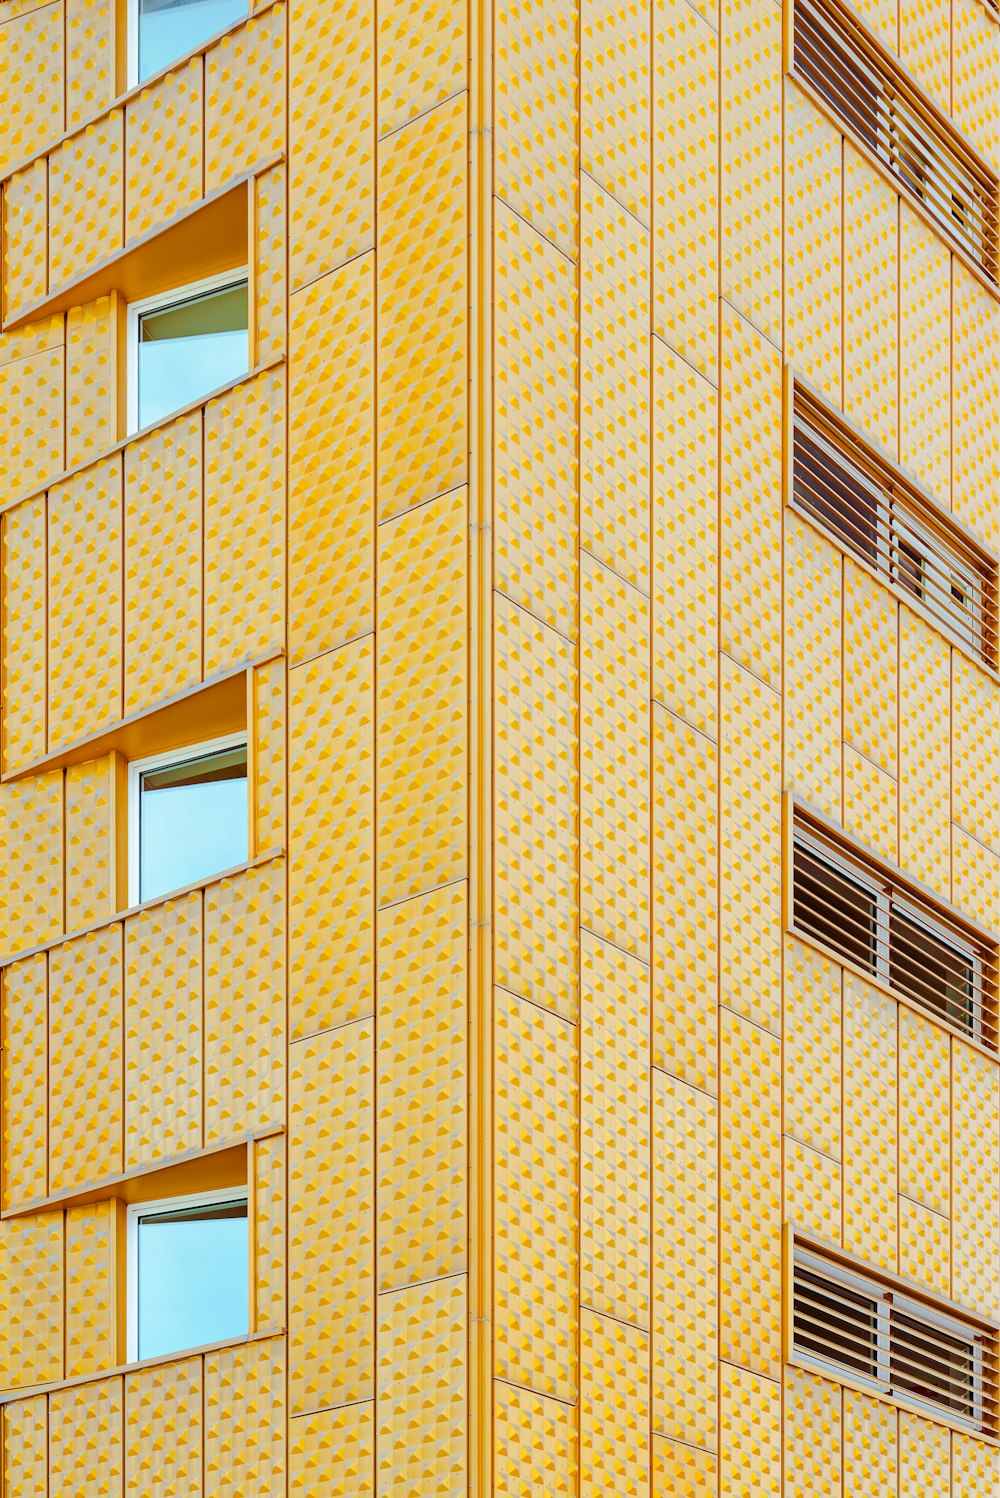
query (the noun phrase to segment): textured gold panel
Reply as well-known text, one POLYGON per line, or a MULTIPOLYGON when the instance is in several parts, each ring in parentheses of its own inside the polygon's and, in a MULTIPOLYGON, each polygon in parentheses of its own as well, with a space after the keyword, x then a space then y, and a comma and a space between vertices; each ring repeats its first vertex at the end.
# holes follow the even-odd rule
MULTIPOLYGON (((843 181, 844 213, 844 410, 878 442, 887 443, 895 456, 899 423, 898 402, 899 349, 898 236, 899 199, 896 193, 848 140, 844 141, 843 181)), ((896 4, 892 4, 893 30, 895 30, 896 4)))
POLYGON ((375 1498, 374 1425, 374 1402, 370 1401, 290 1419, 289 1428, 289 1498, 375 1498))
POLYGON ((290 314, 288 560, 289 651, 293 662, 303 661, 372 629, 374 613, 374 255, 360 257, 291 298, 290 314))
POLYGON ((134 1372, 125 1380, 125 1440, 126 1498, 173 1498, 182 1494, 200 1498, 202 1491, 202 1361, 200 1357, 134 1372))
POLYGON ((948 1430, 918 1415, 901 1410, 899 1417, 899 1498, 924 1498, 928 1494, 948 1494, 951 1462, 951 1439, 948 1430))
POLYGON ((803 1370, 788 1367, 785 1373, 784 1389, 785 1403, 785 1477, 784 1498, 840 1498, 842 1458, 842 1394, 839 1386, 803 1370))
POLYGON ((1000 140, 1000 116, 995 85, 996 42, 995 23, 990 11, 976 0, 953 0, 952 19, 952 108, 957 126, 992 163, 998 160, 1000 140))
POLYGON ((951 778, 950 751, 950 648, 931 627, 905 607, 901 610, 899 688, 900 722, 899 802, 899 863, 946 897, 950 894, 950 800, 951 778))
POLYGON ((1000 849, 1000 768, 994 748, 992 726, 1000 720, 1000 684, 958 650, 952 654, 951 705, 951 725, 952 739, 951 770, 952 780, 951 813, 953 820, 983 843, 994 849, 1000 849))
POLYGON ((376 69, 378 81, 378 135, 384 136, 460 92, 465 87, 468 44, 466 32, 468 22, 465 9, 442 0, 386 0, 378 9, 376 69))
POLYGON ((203 60, 197 56, 133 94, 125 110, 125 238, 128 243, 197 200, 203 193, 203 60))
MULTIPOLYGON (((647 226, 650 220, 650 9, 634 0, 614 0, 610 3, 582 0, 580 15, 581 59, 581 168, 607 192, 647 226)), ((581 183, 585 194, 589 185, 585 174, 581 183)))
POLYGON ((206 1494, 252 1494, 254 1498, 282 1498, 286 1491, 285 1339, 273 1339, 207 1354, 204 1361, 204 1473, 206 1494))
POLYGON ((116 1258, 117 1202, 104 1201, 89 1205, 73 1207, 66 1212, 65 1227, 65 1376, 70 1377, 97 1372, 113 1366, 120 1361, 116 1317, 116 1258))
POLYGON ((653 1105, 653 1267, 652 1428, 696 1446, 714 1449, 717 1443, 718 1213, 718 1106, 714 1100, 685 1083, 654 1070, 652 1077, 653 1105))
POLYGON ((650 1459, 648 1446, 649 1395, 648 1390, 649 1338, 646 1332, 586 1309, 581 1312, 580 1366, 580 1498, 604 1498, 611 1492, 618 1498, 639 1498, 648 1492, 650 1459))
POLYGON ((0 28, 0 70, 8 103, 2 113, 0 128, 0 165, 4 170, 36 152, 40 145, 58 136, 64 128, 64 26, 62 5, 43 5, 25 14, 2 17, 4 24, 0 28))
POLYGON ((882 770, 893 776, 897 774, 898 649, 897 638, 898 603, 888 589, 847 557, 844 574, 844 738, 882 770))
POLYGON ((6 1388, 25 1387, 63 1377, 64 1297, 63 1215, 60 1211, 4 1221, 0 1226, 0 1290, 5 1312, 0 1323, 0 1383, 6 1388))
POLYGON ((1000 360, 996 340, 996 303, 993 294, 953 256, 952 319, 952 437, 953 441, 952 504, 965 522, 995 550, 1000 542, 1000 522, 995 503, 994 475, 1000 462, 998 387, 1000 383, 1000 360))
POLYGON ((103 297, 82 307, 70 308, 66 315, 66 467, 72 468, 94 454, 113 445, 117 438, 117 322, 115 301, 110 297, 103 297))
POLYGON ((246 25, 230 33, 205 52, 204 66, 205 192, 209 193, 262 160, 284 150, 286 89, 285 50, 285 4, 279 3, 249 17, 246 25))
POLYGON ((844 826, 847 831, 892 862, 898 863, 898 786, 895 778, 872 763, 846 742, 843 747, 844 791, 844 826))
POLYGON ((838 1245, 842 1236, 842 1167, 838 1162, 786 1136, 784 1158, 784 1212, 786 1219, 800 1225, 808 1233, 838 1245))
POLYGON ((572 639, 577 631, 579 437, 577 327, 579 316, 575 272, 569 260, 512 212, 498 203, 495 210, 495 285, 494 444, 495 584, 497 589, 572 639))
POLYGON ((3 1411, 3 1491, 6 1498, 47 1498, 48 1491, 47 1474, 48 1458, 47 1421, 47 1399, 42 1397, 7 1404, 3 1411))
POLYGON ((4 183, 4 281, 6 314, 10 317, 16 308, 42 298, 47 291, 48 248, 48 162, 42 157, 4 183))
POLYGON ((463 1498, 467 1491, 467 1308, 464 1276, 459 1276, 386 1294, 379 1298, 378 1325, 379 1371, 376 1410, 376 1441, 379 1493, 387 1498, 400 1498, 423 1491, 432 1481, 436 1498, 463 1498))
MULTIPOLYGON (((465 95, 459 95, 391 136, 380 153, 378 180, 378 279, 377 292, 378 370, 377 457, 379 518, 383 520, 465 481, 467 466, 467 148, 465 95)), ((401 12, 411 0, 396 0, 401 12)))
POLYGON ((899 1201, 899 1235, 900 1273, 906 1278, 942 1296, 949 1297, 951 1286, 951 1227, 948 1219, 901 1195, 899 1201))
POLYGON ((977 1498, 995 1491, 1000 1480, 1000 1450, 996 1447, 959 1432, 954 1432, 952 1439, 952 1498, 977 1498))
POLYGON ((202 1145, 203 1071, 202 978, 203 922, 201 893, 197 891, 145 909, 125 922, 125 1168, 147 1164, 202 1145))
POLYGON ((374 1390, 375 1313, 374 1032, 371 1020, 357 1022, 292 1045, 289 1144, 289 1399, 293 1414, 372 1397, 374 1390))
POLYGON ((49 961, 49 1022, 50 1192, 93 1183, 123 1170, 123 1035, 122 927, 115 923, 53 948, 49 961))
POLYGON ((2 589, 3 673, 2 690, 3 768, 5 772, 46 753, 46 502, 44 494, 7 512, 2 518, 2 589))
POLYGON ((728 1498, 781 1498, 781 1385, 749 1371, 723 1364, 720 1371, 721 1436, 720 1449, 720 1493, 728 1498))
MULTIPOLYGON (((779 1041, 747 1021, 725 1011, 721 1015, 722 1058, 721 1097, 720 1254, 720 1355, 763 1373, 779 1372, 781 1360, 781 1266, 780 1115, 781 1065, 779 1041)), ((770 1384, 760 1391, 770 1399, 770 1384)))
POLYGON ((836 403, 840 404, 842 351, 842 134, 791 79, 785 81, 784 160, 784 261, 785 353, 795 366, 836 403))
POLYGON ((843 1086, 844 1090, 844 1248, 892 1272, 897 1269, 897 1019, 895 1002, 850 974, 844 976, 843 1086))
POLYGON ((494 1105, 495 1111, 494 1233, 495 1237, 495 1369, 498 1376, 571 1402, 577 1394, 578 1140, 577 1027, 499 989, 496 996, 494 1105))
POLYGON ((66 928, 71 931, 109 917, 117 908, 115 856, 116 834, 111 763, 107 756, 68 767, 65 780, 65 876, 66 928))
POLYGON ((811 804, 837 818, 841 819, 842 745, 842 552, 822 535, 790 514, 785 533, 784 698, 784 785, 804 796, 811 804))
POLYGON ((53 289, 80 274, 86 267, 115 253, 123 244, 123 111, 113 110, 62 142, 49 156, 49 287, 53 289))
POLYGON ((949 499, 951 441, 950 400, 951 255, 939 235, 904 201, 900 202, 900 277, 900 461, 947 504, 949 499))
POLYGON ((0 947, 8 955, 58 935, 63 924, 63 775, 58 770, 0 786, 0 863, 4 875, 0 885, 0 947))
POLYGON ((68 129, 91 118, 107 105, 115 93, 111 0, 66 0, 66 125, 68 129))
POLYGON ((97 1495, 116 1495, 122 1492, 123 1470, 123 1400, 122 1379, 118 1377, 73 1387, 53 1394, 49 1402, 49 1493, 64 1498, 93 1498, 97 1495))
POLYGON ((844 1498, 866 1498, 870 1495, 895 1492, 898 1478, 897 1413, 895 1409, 866 1394, 845 1388, 843 1416, 843 1454, 844 1498))
POLYGON ((994 931, 1000 930, 1000 856, 980 844, 954 825, 952 831, 952 866, 953 882, 952 897, 956 905, 966 910, 976 921, 994 931))
MULTIPOLYGON (((284 163, 273 166, 256 177, 253 184, 254 202, 253 277, 256 359, 257 364, 285 355, 288 299, 286 242, 287 236, 287 187, 284 163)), ((251 365, 255 361, 251 351, 251 365)))
POLYGON ((899 1077, 899 1190, 946 1217, 950 1211, 950 1039, 935 1024, 901 1006, 898 1014, 899 1077))
POLYGON ((382 905, 460 877, 465 871, 467 835, 467 493, 460 488, 379 527, 376 670, 377 690, 377 854, 378 905, 382 905))
POLYGON ((64 351, 58 346, 0 366, 0 414, 5 430, 4 446, 0 458, 0 485, 4 494, 12 496, 29 494, 64 468, 64 351))
POLYGON ((286 668, 284 659, 278 658, 255 667, 252 674, 253 758, 253 844, 258 854, 285 846, 286 748, 286 668))
POLYGON ((561 635, 497 595, 494 607, 494 777, 495 821, 494 825, 495 977, 501 985, 575 1021, 578 1015, 578 788, 577 673, 572 648, 561 635))
POLYGON ((717 1498, 717 1460, 715 1456, 654 1434, 652 1442, 653 1467, 651 1492, 653 1498, 717 1498))
POLYGON ((842 969, 799 940, 789 936, 785 943, 784 1012, 784 1128, 796 1139, 839 1160, 841 1149, 841 1072, 842 1050, 841 1009, 842 969))
POLYGON ((497 1381, 494 1386, 494 1492, 497 1498, 575 1498, 578 1478, 578 1436, 573 1410, 561 1402, 497 1381))
POLYGON ((1000 1267, 996 1247, 1000 1234, 1000 1161, 996 1142, 1000 1129, 1000 1085, 996 1065, 983 1054, 955 1039, 952 1045, 952 1175, 953 1252, 952 1295, 959 1302, 995 1319, 1000 1309, 1000 1267))
POLYGON ((42 953, 6 967, 2 979, 2 1135, 4 1143, 2 1157, 3 1209, 43 1198, 47 1193, 47 957, 42 953))
POLYGON ((255 1317, 257 1330, 283 1326, 285 1322, 286 1238, 285 1227, 287 1203, 286 1145, 284 1136, 273 1136, 255 1142, 252 1155, 254 1189, 255 1317))
POLYGON ((373 644, 370 637, 347 644, 289 672, 289 944, 291 1034, 295 1039, 372 1012, 374 1006, 373 941, 374 931, 373 644))

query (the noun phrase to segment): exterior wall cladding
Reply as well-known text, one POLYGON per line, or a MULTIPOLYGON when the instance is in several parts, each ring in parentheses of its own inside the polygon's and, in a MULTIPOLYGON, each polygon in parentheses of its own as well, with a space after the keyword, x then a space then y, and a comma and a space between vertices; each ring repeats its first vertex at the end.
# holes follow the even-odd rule
MULTIPOLYGON (((792 826, 800 809, 990 940, 1000 929, 1000 675, 913 594, 792 503, 791 373, 914 483, 946 527, 1000 550, 1000 298, 994 278, 793 64, 793 15, 772 0, 308 0, 264 2, 170 71, 125 90, 125 11, 111 0, 0 0, 4 324, 0 340, 3 690, 0 819, 3 1111, 0 1333, 5 1498, 194 1494, 257 1498, 780 1498, 999 1498, 1000 1464, 991 1431, 799 1354, 790 1327, 794 1238, 988 1329, 1000 1301, 1000 1076, 995 1048, 792 928, 792 826), (250 1336, 150 1363, 126 1362, 124 1204, 234 1180, 250 1187, 250 1336), (249 738, 250 862, 175 897, 128 907, 126 762, 246 726, 249 738), (250 265, 250 374, 157 427, 125 437, 126 304, 245 262, 250 265)), ((980 162, 1000 165, 1000 19, 978 0, 866 0, 861 20, 936 122, 980 162)))

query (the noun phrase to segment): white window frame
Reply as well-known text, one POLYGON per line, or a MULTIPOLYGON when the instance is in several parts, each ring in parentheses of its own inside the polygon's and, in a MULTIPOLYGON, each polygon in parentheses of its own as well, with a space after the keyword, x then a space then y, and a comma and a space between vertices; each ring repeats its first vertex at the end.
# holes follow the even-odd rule
POLYGON ((126 1239, 126 1267, 127 1285, 126 1308, 126 1355, 128 1363, 138 1361, 139 1331, 138 1321, 139 1299, 139 1265, 138 1252, 139 1218, 222 1203, 242 1201, 247 1204, 247 1230, 248 1238, 247 1279, 248 1329, 249 1325, 251 1268, 250 1259, 250 1216, 249 1189, 247 1185, 238 1185, 229 1188, 129 1204, 127 1210, 126 1239))
MULTIPOLYGON (((144 80, 139 79, 139 0, 127 0, 126 31, 126 89, 130 90, 139 86, 144 80)), ((229 26, 209 35, 195 48, 191 48, 181 53, 165 68, 149 75, 150 78, 158 76, 175 62, 179 62, 204 48, 216 37, 228 30, 229 26)), ((249 5, 246 14, 249 16, 249 5)))
MULTIPOLYGON (((248 292, 247 366, 251 367, 249 342, 250 334, 249 296, 250 292, 249 266, 243 266, 128 304, 126 332, 126 413, 127 435, 132 438, 139 430, 138 421, 139 381, 138 377, 139 319, 150 312, 165 310, 211 292, 246 283, 248 292)), ((169 414, 163 420, 169 420, 169 414)))
MULTIPOLYGON (((799 826, 795 828, 793 842, 801 844, 812 856, 825 863, 839 875, 874 896, 877 915, 877 927, 875 943, 875 964, 870 973, 888 985, 889 969, 890 899, 887 887, 857 865, 810 834, 806 828, 799 826)), ((808 941, 817 941, 821 938, 811 937, 804 927, 798 926, 796 918, 796 893, 793 873, 792 924, 808 941)), ((852 959, 841 956, 838 960, 854 966, 852 959)))
POLYGON ((128 906, 140 904, 141 797, 140 793, 141 777, 146 772, 174 765, 181 766, 222 751, 240 746, 247 747, 248 791, 247 824, 249 850, 249 742, 246 730, 131 761, 128 765, 128 793, 127 804, 128 826, 128 906))

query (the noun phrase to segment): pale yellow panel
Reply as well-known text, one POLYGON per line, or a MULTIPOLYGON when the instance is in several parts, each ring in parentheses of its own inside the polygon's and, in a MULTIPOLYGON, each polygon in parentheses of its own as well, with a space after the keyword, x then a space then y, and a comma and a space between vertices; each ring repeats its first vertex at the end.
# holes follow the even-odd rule
POLYGON ((0 1288, 5 1312, 0 1323, 0 1383, 5 1388, 21 1388, 63 1377, 64 1301, 63 1213, 58 1211, 0 1222, 0 1288))
POLYGON ((56 936, 63 928, 63 774, 59 770, 0 785, 0 865, 5 873, 0 884, 0 942, 5 953, 12 954, 56 936))
POLYGON ((372 628, 374 611, 374 255, 356 259, 292 297, 290 307, 288 562, 289 651, 293 663, 308 659, 372 628))
POLYGON ((901 865, 947 898, 950 893, 950 801, 951 779, 950 748, 950 647, 931 627, 904 607, 901 612, 899 702, 900 708, 899 825, 901 865))
POLYGON ((378 80, 378 133, 380 138, 460 92, 467 84, 468 19, 465 9, 442 0, 383 0, 378 9, 376 72, 378 80))
MULTIPOLYGON (((844 140, 844 409, 853 421, 896 454, 898 437, 899 315, 898 272, 898 196, 852 144, 844 140)), ((892 0, 893 31, 895 27, 896 3, 892 0)))
POLYGON ((899 1498, 926 1498, 927 1494, 948 1494, 951 1465, 951 1438, 947 1429, 921 1416, 902 1410, 899 1417, 899 1498))
POLYGON ((118 437, 117 422, 118 377, 117 358, 117 320, 115 299, 103 297, 81 307, 71 308, 66 314, 66 441, 65 462, 68 469, 114 444, 118 437))
POLYGON ((838 1245, 842 1236, 842 1167, 838 1162, 786 1136, 784 1154, 784 1215, 786 1219, 801 1226, 806 1233, 838 1245))
POLYGON ((494 501, 495 549, 496 588, 572 639, 577 634, 579 445, 577 328, 578 302, 574 269, 570 261, 508 209, 497 204, 495 228, 494 501))
POLYGON ((124 1459, 123 1444, 124 1413, 122 1379, 117 1377, 75 1386, 52 1394, 49 1403, 49 1494, 65 1498, 92 1498, 96 1495, 116 1495, 122 1492, 124 1459))
POLYGON ((282 151, 285 144, 286 64, 285 47, 285 4, 278 3, 250 16, 245 26, 235 30, 205 52, 204 68, 205 192, 210 192, 262 161, 282 151))
POLYGON ((2 980, 2 1127, 4 1143, 2 1158, 3 1209, 43 1198, 47 1193, 47 957, 43 953, 5 967, 2 980))
POLYGON ((795 367, 839 406, 841 395, 842 331, 842 134, 793 81, 785 81, 784 158, 784 279, 785 352, 795 367))
POLYGON ((466 1269, 469 1227, 467 1215, 467 1095, 469 1084, 466 1050, 469 1019, 467 1000, 468 931, 465 884, 457 883, 390 908, 379 919, 376 1077, 378 1241, 378 1289, 383 1292, 466 1269))
POLYGON ((374 926, 373 650, 370 636, 341 647, 289 672, 289 927, 290 1029, 294 1039, 372 1011, 374 991, 372 949, 374 926))
POLYGON ((117 1293, 117 1202, 103 1201, 89 1205, 72 1207, 65 1214, 65 1278, 66 1311, 65 1334, 65 1375, 69 1377, 101 1371, 120 1363, 116 1309, 117 1293))
POLYGON ((781 821, 781 699, 755 676, 724 658, 722 664, 720 736, 720 1001, 776 1033, 780 1025, 781 899, 782 826, 781 821))
POLYGON ((110 0, 66 0, 66 126, 70 128, 90 119, 108 104, 115 93, 112 15, 113 7, 110 0))
POLYGON ((951 1047, 949 1036, 931 1021, 901 1006, 898 1017, 899 1072, 899 1190, 915 1200, 947 1217, 950 1211, 950 1153, 949 1144, 951 1047))
POLYGON ((578 1282, 578 1040, 576 1027, 499 989, 496 996, 494 1086, 495 1132, 494 1203, 495 1369, 497 1376, 571 1402, 577 1394, 578 1282))
POLYGON ((950 496, 951 417, 950 347, 951 311, 950 255, 940 236, 906 202, 900 201, 900 463, 919 478, 947 506, 950 496))
POLYGON ((427 1488, 432 1473, 435 1498, 464 1498, 468 1491, 467 1310, 465 1277, 458 1276, 389 1293, 379 1298, 378 1321, 379 1370, 376 1409, 376 1454, 380 1498, 409 1498, 427 1488))
POLYGON ((899 1263, 900 1273, 907 1279, 945 1297, 950 1297, 951 1279, 951 1226, 949 1221, 928 1208, 901 1195, 899 1201, 899 1263))
POLYGON ((1000 1480, 1000 1450, 996 1445, 983 1442, 970 1435, 955 1432, 952 1439, 952 1498, 982 1498, 997 1491, 1000 1480))
POLYGON ((285 842, 286 758, 286 667, 284 659, 278 658, 255 667, 252 674, 253 754, 253 819, 252 842, 258 856, 282 848, 285 842))
POLYGON ((173 1494, 202 1498, 202 1359, 195 1358, 129 1374, 125 1382, 125 1498, 172 1498, 173 1494))
POLYGON ((845 1388, 843 1415, 844 1454, 843 1458, 844 1498, 872 1498, 876 1494, 895 1493, 898 1476, 897 1411, 874 1397, 845 1388))
POLYGON ((842 1399, 840 1387, 805 1370, 788 1367, 784 1378, 785 1477, 784 1498, 840 1498, 842 1491, 842 1399))
POLYGON ((123 157, 123 112, 116 108, 63 141, 49 156, 49 288, 69 282, 87 267, 117 252, 122 246, 124 174, 123 157))
POLYGON ((374 1446, 374 1401, 369 1401, 292 1418, 289 1423, 289 1498, 376 1498, 374 1446))
POLYGON ((48 163, 43 157, 4 183, 4 275, 5 307, 8 318, 18 308, 44 297, 48 283, 48 163))
POLYGON ((893 777, 897 775, 898 653, 897 630, 898 604, 887 588, 847 557, 844 575, 844 738, 876 766, 893 777))
POLYGON ((951 111, 951 50, 952 44, 950 7, 946 8, 932 0, 900 0, 900 59, 908 72, 926 90, 941 110, 951 111))
POLYGON ((0 366, 0 415, 6 437, 0 455, 0 483, 4 493, 12 497, 30 494, 64 468, 64 351, 60 347, 39 352, 0 366))
POLYGON ((842 969, 796 938, 785 938, 784 1006, 784 1129, 801 1142, 839 1160, 841 1148, 841 1076, 842 1042, 841 1011, 842 969))
POLYGON ((47 567, 46 502, 44 494, 7 512, 2 519, 2 590, 3 672, 2 689, 3 769, 7 772, 46 753, 46 573, 47 567))
POLYGON ((460 487, 379 527, 376 674, 377 881, 379 906, 460 877, 465 871, 467 852, 467 493, 460 487))
POLYGON ((572 1408, 558 1401, 497 1381, 494 1386, 494 1493, 497 1498, 576 1498, 578 1473, 578 1442, 577 1423, 572 1408))
POLYGON ((106 756, 67 768, 65 782, 65 874, 66 928, 71 931, 110 916, 117 909, 115 855, 117 835, 111 761, 106 756))
POLYGON ((718 987, 717 795, 718 785, 716 746, 653 703, 652 979, 653 1059, 666 1070, 714 1093, 717 1075, 718 987))
POLYGON ((720 1228, 720 1356, 767 1375, 778 1376, 781 1360, 781 1118, 781 1062, 779 1041, 747 1021, 724 1011, 722 1017, 720 1228))
POLYGON ((956 1301, 995 1319, 1000 1308, 1000 1261, 996 1252, 1000 1237, 1000 1157, 996 1146, 1000 1123, 1000 1081, 995 1063, 959 1040, 952 1041, 952 1212, 953 1216, 952 1293, 956 1301))
POLYGON ((259 365, 285 355, 288 317, 287 246, 287 181, 285 165, 280 163, 257 175, 253 182, 253 207, 254 217, 251 253, 253 264, 251 284, 254 296, 253 310, 256 356, 251 348, 250 361, 259 365))
POLYGON ((895 1001, 849 974, 844 975, 844 1248, 874 1264, 894 1272, 897 1267, 897 1050, 895 1001))
POLYGON ((720 1373, 721 1431, 720 1498, 781 1498, 782 1489, 781 1414, 781 1385, 753 1372, 723 1364, 720 1373))
POLYGON ((654 1070, 652 1077, 653 1108, 652 1275, 653 1314, 652 1335, 652 1428, 695 1446, 717 1448, 718 1215, 718 1106, 714 1099, 687 1084, 654 1070))
POLYGON ((132 96, 125 110, 125 238, 128 243, 196 201, 203 192, 203 61, 196 56, 132 96))
POLYGON ((995 502, 996 478, 1000 465, 1000 351, 997 344, 997 304, 995 296, 957 258, 953 256, 952 319, 952 434, 953 440, 952 503, 957 514, 995 551, 1000 543, 1000 519, 995 502))
POLYGON ((378 264, 377 501, 380 520, 465 481, 467 470, 467 166, 466 99, 462 94, 395 133, 380 152, 378 187, 378 264))
POLYGON ((716 1498, 718 1490, 718 1459, 713 1455, 654 1434, 652 1441, 652 1498, 716 1498))
POLYGON ((649 1337, 645 1332, 589 1310, 581 1311, 580 1381, 580 1498, 641 1498, 649 1491, 649 1337))
POLYGON ((286 1376, 284 1339, 273 1339, 208 1354, 204 1361, 204 1481, 206 1498, 229 1493, 256 1498, 284 1498, 286 1487, 286 1376))
POLYGON ((590 178, 648 227, 650 204, 650 10, 636 0, 582 0, 580 12, 581 69, 581 162, 584 190, 590 178))
POLYGON ((3 78, 6 104, 0 116, 0 166, 4 171, 35 153, 41 145, 58 137, 64 127, 64 20, 62 4, 48 4, 25 14, 2 18, 5 23, 0 28, 0 74, 3 78))
POLYGON ((789 513, 785 532, 785 560, 784 781, 786 788, 795 790, 814 806, 840 821, 842 768, 842 552, 808 524, 789 513))
POLYGON ((291 1411, 296 1414, 371 1397, 374 1390, 375 1283, 374 1034, 371 1020, 346 1025, 291 1046, 289 1145, 289 1396, 291 1411))
POLYGON ((92 1184, 123 1169, 123 949, 121 925, 115 924, 66 942, 52 950, 49 961, 49 1022, 50 1192, 92 1184))
POLYGON ((47 1401, 44 1395, 36 1398, 7 1404, 3 1411, 3 1491, 6 1498, 48 1498, 47 1471, 48 1462, 47 1417, 47 1401))
POLYGON ((782 467, 781 444, 782 403, 780 354, 753 327, 726 307, 723 312, 721 383, 721 579, 721 646, 738 662, 775 688, 780 688, 780 570, 782 467))
POLYGON ((255 1142, 252 1152, 255 1274, 254 1295, 257 1331, 285 1325, 286 1238, 285 1227, 287 1203, 286 1143, 284 1137, 275 1135, 255 1142))
POLYGON ((844 789, 844 828, 876 852, 894 863, 898 863, 898 786, 895 777, 871 762, 846 742, 843 749, 844 789))
POLYGON ((952 108, 958 128, 994 166, 1000 156, 1000 106, 998 102, 996 82, 996 22, 990 10, 978 0, 952 0, 952 108))
POLYGON ((1000 766, 996 755, 994 729, 1000 718, 1000 684, 957 649, 952 655, 952 787, 951 812, 953 820, 982 843, 995 850, 1000 850, 1000 766))
POLYGON ((494 816, 495 978, 501 985, 575 1021, 578 1014, 579 888, 577 674, 572 648, 562 636, 498 595, 494 614, 494 816))
POLYGON ((1000 855, 986 848, 956 826, 952 828, 952 864, 953 882, 952 897, 955 904, 966 911, 980 924, 993 932, 1000 932, 1000 855))

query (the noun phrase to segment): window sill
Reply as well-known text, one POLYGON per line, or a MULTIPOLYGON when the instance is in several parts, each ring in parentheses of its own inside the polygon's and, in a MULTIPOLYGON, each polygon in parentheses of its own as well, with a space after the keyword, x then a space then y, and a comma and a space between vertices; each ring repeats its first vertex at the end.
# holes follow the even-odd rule
POLYGON ((792 1352, 785 1360, 786 1367, 798 1369, 906 1412, 914 1414, 930 1422, 967 1436, 995 1449, 1000 1449, 1000 1438, 958 1417, 950 1417, 945 1411, 918 1400, 911 1400, 859 1375, 853 1375, 839 1366, 801 1352, 792 1352))

